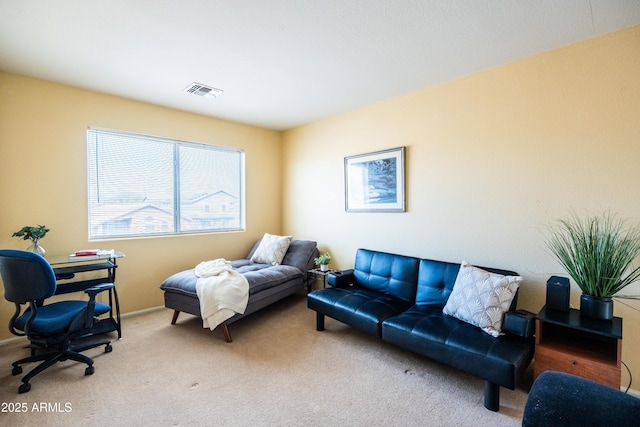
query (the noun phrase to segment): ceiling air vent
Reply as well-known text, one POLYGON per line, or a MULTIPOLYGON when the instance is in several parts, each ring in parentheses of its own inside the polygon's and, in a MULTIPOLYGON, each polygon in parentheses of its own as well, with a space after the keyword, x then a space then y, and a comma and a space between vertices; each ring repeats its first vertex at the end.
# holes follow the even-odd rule
POLYGON ((203 96, 208 95, 214 97, 219 94, 223 92, 223 90, 211 87, 198 83, 193 82, 183 90, 188 93, 191 93, 198 96, 203 96))

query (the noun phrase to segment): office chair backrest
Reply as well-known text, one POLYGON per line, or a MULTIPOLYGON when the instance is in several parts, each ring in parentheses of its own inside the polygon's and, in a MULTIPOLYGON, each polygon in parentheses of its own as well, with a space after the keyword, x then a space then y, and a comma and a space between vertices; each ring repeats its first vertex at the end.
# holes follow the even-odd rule
POLYGON ((49 264, 41 255, 27 251, 13 250, 0 250, 0 274, 2 277, 5 290, 5 298, 9 301, 20 304, 46 299, 54 294, 56 289, 56 279, 52 268, 49 264))

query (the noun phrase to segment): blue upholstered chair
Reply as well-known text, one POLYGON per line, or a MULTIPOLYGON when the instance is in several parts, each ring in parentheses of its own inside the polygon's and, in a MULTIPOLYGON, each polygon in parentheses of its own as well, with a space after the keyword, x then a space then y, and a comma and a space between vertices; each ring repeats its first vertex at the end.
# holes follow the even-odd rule
POLYGON ((29 382, 33 377, 59 361, 70 360, 86 363, 85 375, 94 374, 93 359, 79 353, 88 349, 104 345, 106 353, 111 351, 110 341, 91 334, 96 317, 109 311, 110 307, 94 300, 97 294, 113 287, 113 283, 104 283, 85 290, 89 298, 83 301, 63 301, 45 304, 45 300, 56 293, 56 280, 53 269, 41 255, 29 252, 14 250, 0 250, 0 272, 5 290, 5 298, 15 304, 16 311, 9 323, 9 328, 12 333, 19 336, 26 336, 30 342, 31 355, 13 363, 12 376, 22 374, 22 364, 34 362, 42 362, 23 377, 19 393, 29 392, 31 386, 29 382))
POLYGON ((522 423, 522 427, 603 426, 635 426, 640 425, 640 399, 618 390, 575 375, 553 371, 543 371, 533 383, 525 406, 522 423))

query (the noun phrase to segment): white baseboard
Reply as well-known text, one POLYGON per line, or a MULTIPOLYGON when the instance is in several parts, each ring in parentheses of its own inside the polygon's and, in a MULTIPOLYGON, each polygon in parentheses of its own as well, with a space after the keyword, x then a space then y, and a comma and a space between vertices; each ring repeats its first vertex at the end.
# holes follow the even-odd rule
POLYGON ((157 307, 153 307, 136 311, 125 313, 126 314, 121 314, 121 318, 135 317, 136 316, 153 312, 158 311, 167 308, 163 306, 155 306, 157 307))
POLYGON ((629 389, 627 392, 626 390, 626 386, 625 388, 621 387, 621 391, 625 392, 626 391, 626 393, 635 397, 640 398, 640 391, 632 389, 629 389))
POLYGON ((27 341, 27 338, 25 337, 11 337, 13 338, 3 339, 5 340, 0 340, 0 348, 2 348, 4 346, 10 345, 15 343, 19 341, 25 341, 25 345, 27 341))

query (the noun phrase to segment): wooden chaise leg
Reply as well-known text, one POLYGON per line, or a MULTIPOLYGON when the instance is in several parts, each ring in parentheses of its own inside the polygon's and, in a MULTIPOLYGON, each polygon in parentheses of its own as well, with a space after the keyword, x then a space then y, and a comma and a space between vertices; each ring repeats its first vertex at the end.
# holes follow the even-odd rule
MULTIPOLYGON (((221 326, 224 337, 226 342, 230 343, 232 342, 232 338, 227 324, 222 322, 221 326)), ((180 313, 180 311, 178 310, 174 310, 174 313, 171 322, 172 325, 176 324, 176 322, 180 313)))
POLYGON ((177 320, 180 313, 180 311, 178 310, 174 310, 174 312, 171 323, 173 325, 175 324, 177 320))
POLYGON ((227 325, 226 323, 222 323, 221 325, 224 336, 227 343, 231 343, 232 341, 231 335, 227 325))

